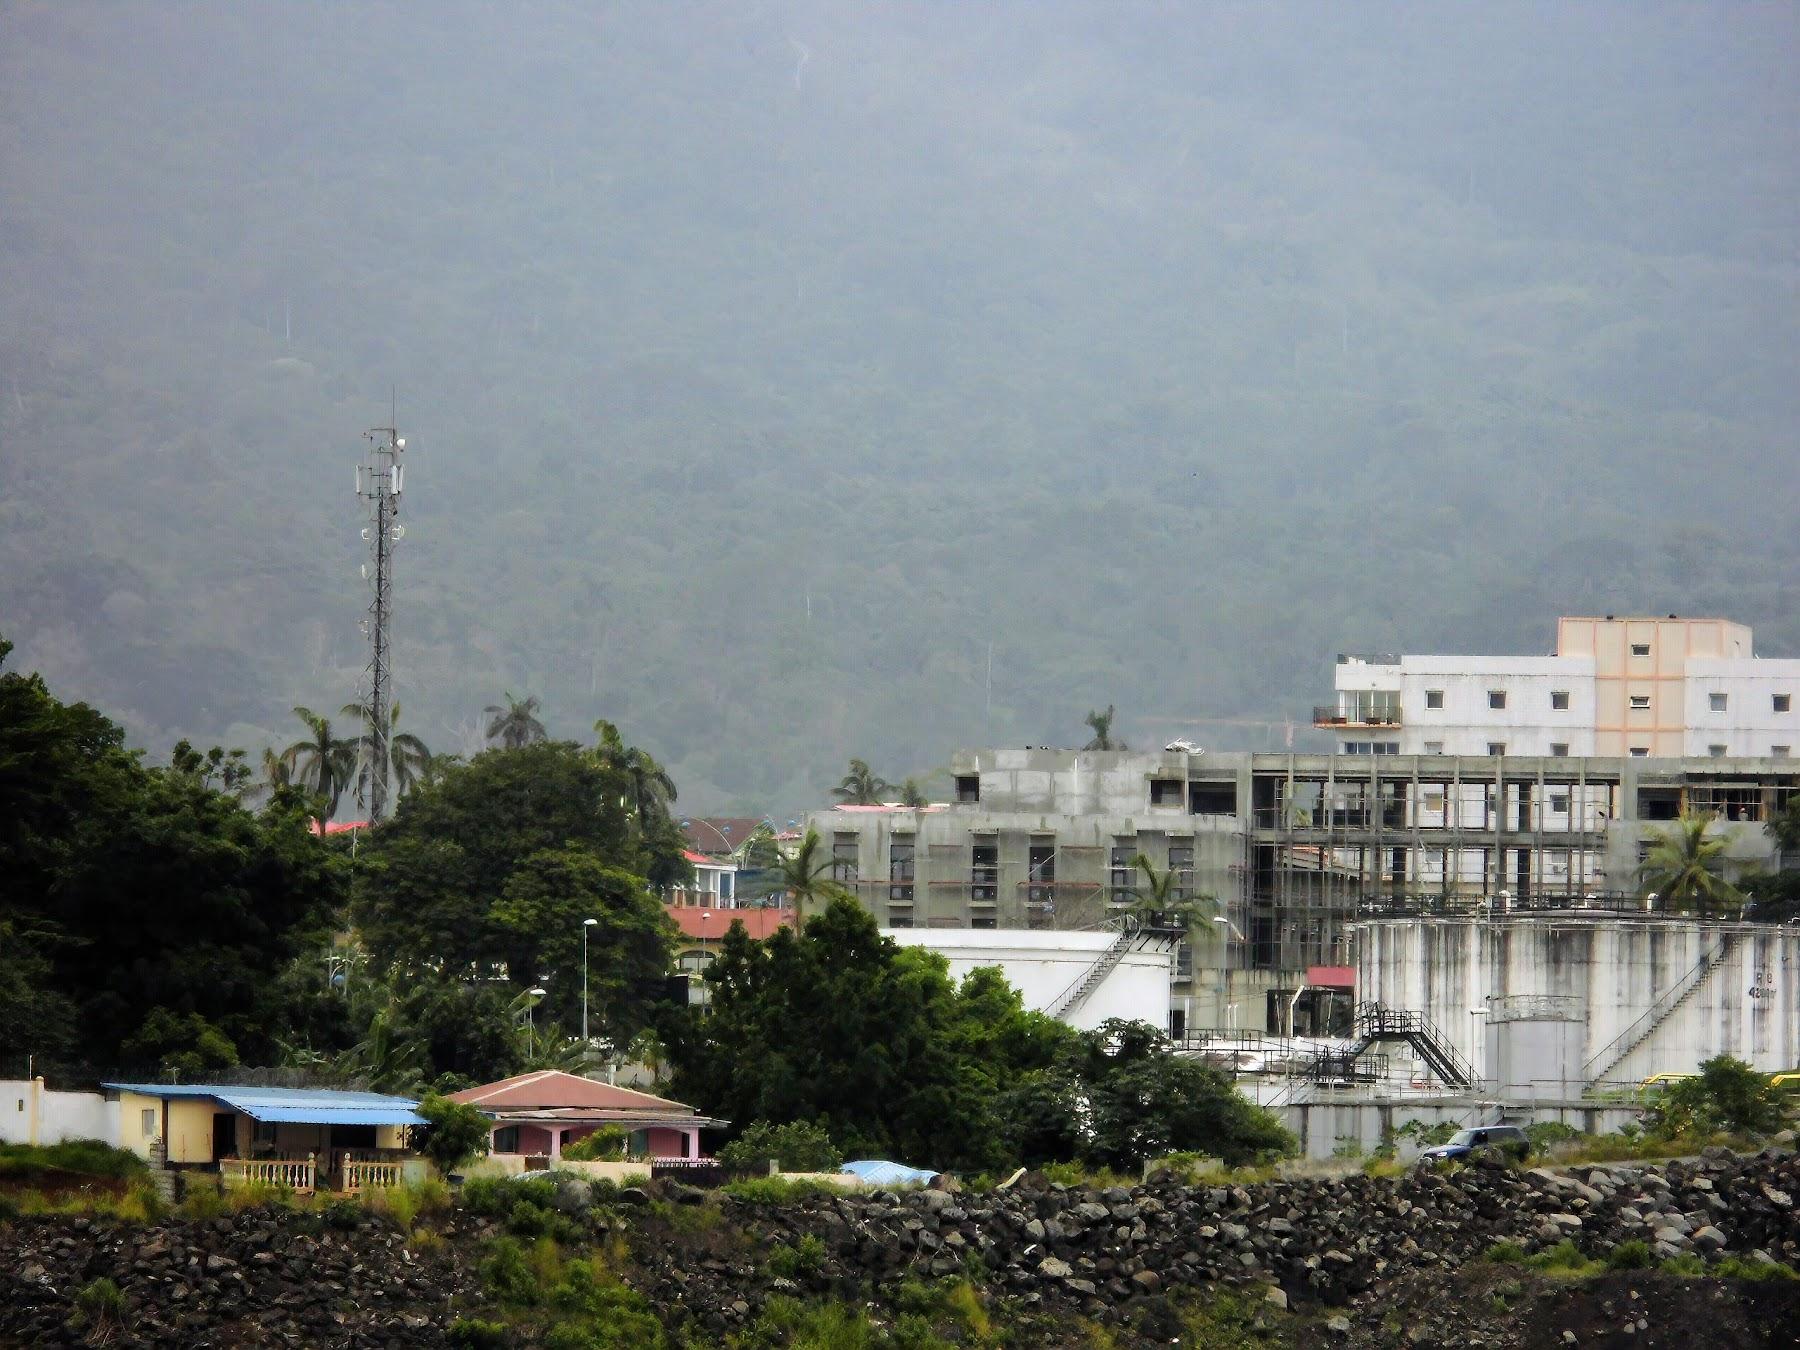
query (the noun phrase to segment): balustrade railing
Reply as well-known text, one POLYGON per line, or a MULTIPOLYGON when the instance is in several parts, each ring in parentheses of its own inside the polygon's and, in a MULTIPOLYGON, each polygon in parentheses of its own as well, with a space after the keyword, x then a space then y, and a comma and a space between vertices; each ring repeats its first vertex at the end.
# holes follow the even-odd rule
POLYGON ((219 1163, 221 1183, 228 1188, 264 1185, 285 1187, 298 1192, 309 1192, 316 1189, 317 1168, 316 1155, 308 1154, 306 1158, 254 1159, 225 1159, 219 1163))
POLYGON ((342 1156, 339 1173, 340 1189, 346 1192, 354 1192, 366 1189, 383 1189, 397 1187, 404 1183, 403 1164, 397 1161, 382 1161, 360 1160, 347 1153, 342 1156))

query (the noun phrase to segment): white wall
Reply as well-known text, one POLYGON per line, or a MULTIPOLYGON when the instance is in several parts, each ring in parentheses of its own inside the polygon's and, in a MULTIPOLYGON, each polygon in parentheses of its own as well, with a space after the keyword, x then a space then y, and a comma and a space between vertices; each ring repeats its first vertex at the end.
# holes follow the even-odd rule
POLYGON ((119 1144, 118 1106, 97 1093, 48 1091, 42 1079, 30 1080, 0 1080, 0 1142, 46 1145, 75 1139, 96 1139, 115 1146, 119 1144))
POLYGON ((1790 756, 1800 751, 1800 660, 1693 658, 1687 662, 1683 693, 1684 753, 1697 756, 1708 755, 1712 745, 1724 745, 1728 756, 1761 757, 1774 754, 1774 747, 1785 746, 1790 756), (1711 710, 1711 694, 1724 693, 1728 705, 1722 713, 1711 710), (1785 694, 1789 697, 1789 712, 1774 712, 1774 695, 1785 694))
MULTIPOLYGON (((958 981, 978 967, 999 967, 1030 1009, 1044 1011, 1091 967, 1117 936, 1112 932, 944 929, 883 929, 883 934, 903 946, 926 947, 948 958, 951 978, 958 981)), ((1079 1029, 1091 1029, 1110 1018, 1145 1021, 1163 1030, 1168 1026, 1173 952, 1153 946, 1129 953, 1068 1020, 1079 1029)))

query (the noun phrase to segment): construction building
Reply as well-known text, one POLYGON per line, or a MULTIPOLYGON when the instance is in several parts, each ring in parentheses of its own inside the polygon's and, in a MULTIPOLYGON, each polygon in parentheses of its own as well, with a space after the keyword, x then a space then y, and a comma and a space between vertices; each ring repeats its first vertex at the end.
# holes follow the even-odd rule
POLYGON ((1173 874, 1170 901, 1209 897, 1217 904, 1205 935, 1175 948, 1169 1026, 1180 1035, 1199 1028, 1323 1035, 1348 1032, 1352 1006, 1369 992, 1355 985, 1357 927, 1374 921, 1652 921, 1668 917, 1659 899, 1640 894, 1640 866, 1659 832, 1686 811, 1713 814, 1729 877, 1778 865, 1765 823, 1800 787, 1800 761, 1772 758, 1535 755, 1207 753, 1184 748, 1149 752, 1022 748, 957 752, 953 759, 954 800, 931 808, 869 807, 819 812, 809 819, 831 850, 837 875, 887 928, 1097 930, 1142 907, 1147 880, 1135 860, 1173 874))
POLYGON ((1334 703, 1314 708, 1314 724, 1334 732, 1340 754, 1420 755, 1789 758, 1800 741, 1800 660, 1756 658, 1750 627, 1716 618, 1561 617, 1555 652, 1547 656, 1338 655, 1334 703))

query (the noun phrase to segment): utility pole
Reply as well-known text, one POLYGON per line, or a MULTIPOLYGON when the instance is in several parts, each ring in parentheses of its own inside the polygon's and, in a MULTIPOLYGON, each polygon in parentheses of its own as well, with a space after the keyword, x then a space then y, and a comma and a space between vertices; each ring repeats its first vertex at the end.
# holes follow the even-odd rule
POLYGON ((369 522, 361 533, 369 546, 370 559, 363 569, 372 591, 363 628, 371 646, 364 684, 366 695, 363 753, 369 793, 368 808, 371 821, 379 822, 386 812, 389 782, 392 691, 390 632, 392 617, 391 565, 394 546, 404 535, 404 527, 396 522, 403 482, 403 468, 399 460, 406 443, 393 426, 374 428, 364 434, 369 446, 365 463, 358 468, 357 493, 367 504, 369 522))

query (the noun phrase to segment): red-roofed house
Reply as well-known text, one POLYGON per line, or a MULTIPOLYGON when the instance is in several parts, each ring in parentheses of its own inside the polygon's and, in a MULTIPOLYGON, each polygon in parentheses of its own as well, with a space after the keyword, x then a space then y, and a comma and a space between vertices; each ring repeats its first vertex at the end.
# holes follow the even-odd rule
POLYGON ((735 902, 735 885, 738 866, 736 862, 703 854, 690 849, 683 849, 684 857, 693 867, 696 879, 691 886, 668 888, 666 902, 678 906, 710 906, 730 908, 735 902))
POLYGON ((492 1153, 560 1157, 564 1147, 604 1126, 618 1126, 630 1134, 628 1150, 633 1156, 700 1158, 700 1129, 725 1127, 729 1122, 702 1117, 692 1106, 557 1070, 540 1070, 450 1094, 452 1100, 477 1107, 493 1119, 492 1153))

